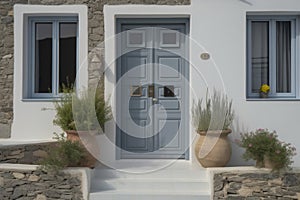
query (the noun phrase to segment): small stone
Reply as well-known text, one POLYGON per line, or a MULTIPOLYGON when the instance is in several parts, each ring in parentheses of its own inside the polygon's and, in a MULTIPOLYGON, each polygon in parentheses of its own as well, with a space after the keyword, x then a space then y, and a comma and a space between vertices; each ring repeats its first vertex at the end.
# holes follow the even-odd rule
POLYGON ((16 172, 14 172, 13 175, 16 179, 22 179, 26 176, 24 174, 16 172))
POLYGON ((12 58, 12 54, 8 54, 4 56, 3 55, 2 59, 8 59, 12 58))
POLYGON ((81 185, 81 181, 77 178, 75 177, 71 177, 73 178, 68 179, 68 183, 71 185, 76 186, 80 186, 81 185))
POLYGON ((246 200, 260 200, 260 198, 258 197, 247 197, 246 200))
POLYGON ((72 187, 69 185, 61 185, 56 188, 63 189, 70 189, 72 187))
POLYGON ((284 176, 283 180, 283 184, 286 186, 296 186, 300 184, 300 182, 296 176, 294 175, 296 174, 286 174, 288 175, 284 176))
POLYGON ((60 198, 60 194, 57 193, 59 192, 55 191, 57 190, 51 189, 44 192, 44 193, 47 197, 52 198, 59 199, 60 198))
POLYGON ((214 191, 218 191, 222 190, 224 185, 223 182, 215 182, 214 185, 214 191))
POLYGON ((89 37, 90 40, 98 41, 102 38, 100 37, 102 36, 94 34, 90 34, 89 37))
POLYGON ((229 200, 244 200, 244 198, 236 195, 228 195, 226 199, 229 200))
POLYGON ((13 193, 11 197, 12 199, 16 199, 23 196, 27 194, 28 190, 27 192, 28 188, 26 187, 19 186, 15 188, 13 193))
POLYGON ((4 181, 5 187, 13 187, 13 188, 17 186, 23 185, 27 182, 22 180, 16 179, 5 179, 4 181))
POLYGON ((2 177, 0 177, 0 187, 4 187, 4 178, 2 177))
POLYGON ((231 182, 242 182, 245 178, 244 177, 234 176, 232 177, 228 177, 228 181, 231 182))
POLYGON ((262 181, 252 180, 251 179, 247 182, 244 182, 243 180, 243 185, 249 187, 253 187, 257 186, 262 187, 266 185, 268 183, 266 181, 262 181))
POLYGON ((10 154, 11 156, 18 155, 23 151, 19 150, 15 150, 16 151, 12 151, 10 154))
POLYGON ((6 188, 5 191, 10 192, 11 192, 15 189, 11 188, 6 188))
POLYGON ((12 173, 6 172, 2 174, 1 173, 1 177, 3 177, 5 179, 11 179, 15 177, 11 174, 12 173))
POLYGON ((46 151, 40 150, 35 151, 33 152, 33 156, 37 157, 44 158, 48 156, 48 153, 46 151))
POLYGON ((42 194, 38 194, 34 200, 47 200, 47 197, 46 196, 42 194))
POLYGON ((300 190, 300 185, 297 186, 289 187, 289 190, 294 192, 298 192, 299 194, 300 190))
POLYGON ((216 191, 218 192, 214 192, 214 197, 224 197, 224 191, 216 191))
POLYGON ((231 182, 229 185, 230 190, 231 189, 238 190, 242 187, 242 184, 240 183, 231 182))
POLYGON ((73 195, 64 195, 64 193, 61 197, 61 199, 65 199, 68 200, 73 198, 73 195))
POLYGON ((7 156, 7 159, 20 159, 24 157, 24 152, 19 153, 21 154, 11 155, 7 156))
POLYGON ((89 27, 94 28, 96 28, 100 26, 101 24, 100 20, 93 20, 89 21, 89 27))
POLYGON ((238 189, 238 194, 241 196, 247 197, 252 195, 253 190, 251 188, 247 188, 243 187, 239 190, 238 189))
POLYGON ((33 198, 27 197, 21 197, 17 199, 15 200, 31 200, 33 198))
POLYGON ((11 16, 7 17, 5 17, 1 19, 1 22, 5 24, 9 24, 13 22, 13 17, 11 16))
POLYGON ((270 184, 273 185, 282 185, 283 182, 282 181, 279 177, 278 179, 274 179, 269 181, 270 184))
POLYGON ((14 14, 13 10, 12 10, 10 11, 9 11, 7 15, 9 16, 13 16, 14 14))
POLYGON ((40 179, 40 177, 36 175, 30 175, 28 179, 28 181, 35 182, 39 181, 40 179))
POLYGON ((283 197, 284 196, 296 196, 297 195, 296 192, 287 190, 282 190, 280 191, 283 197))

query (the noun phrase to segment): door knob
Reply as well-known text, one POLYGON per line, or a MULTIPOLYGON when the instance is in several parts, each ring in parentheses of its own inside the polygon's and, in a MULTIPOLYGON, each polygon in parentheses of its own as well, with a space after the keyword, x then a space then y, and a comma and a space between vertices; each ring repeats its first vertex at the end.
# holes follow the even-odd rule
POLYGON ((159 100, 157 98, 153 98, 152 100, 153 102, 157 102, 159 100))

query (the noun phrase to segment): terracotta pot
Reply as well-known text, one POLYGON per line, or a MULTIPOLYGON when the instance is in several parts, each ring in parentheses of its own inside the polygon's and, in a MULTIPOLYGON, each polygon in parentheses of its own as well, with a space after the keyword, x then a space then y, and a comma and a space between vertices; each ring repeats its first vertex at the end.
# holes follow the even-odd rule
POLYGON ((260 98, 268 98, 268 93, 260 92, 260 98))
POLYGON ((226 165, 230 159, 231 155, 231 145, 227 137, 231 132, 230 128, 226 130, 218 131, 207 131, 209 132, 204 131, 198 132, 200 136, 196 144, 195 149, 195 154, 197 159, 202 166, 206 168, 209 167, 222 167, 226 166, 226 165))
POLYGON ((69 130, 64 131, 66 132, 67 136, 67 140, 73 141, 77 141, 81 144, 85 151, 84 152, 84 159, 80 164, 79 166, 68 166, 71 167, 85 167, 94 168, 97 161, 97 159, 88 151, 86 147, 83 143, 79 135, 79 133, 86 134, 90 134, 90 132, 88 131, 83 131, 69 130))
POLYGON ((258 168, 263 168, 264 166, 264 161, 257 161, 256 159, 256 165, 254 165, 258 168))
POLYGON ((276 166, 274 166, 275 164, 270 160, 269 156, 265 155, 264 156, 264 167, 267 168, 272 169, 276 166))

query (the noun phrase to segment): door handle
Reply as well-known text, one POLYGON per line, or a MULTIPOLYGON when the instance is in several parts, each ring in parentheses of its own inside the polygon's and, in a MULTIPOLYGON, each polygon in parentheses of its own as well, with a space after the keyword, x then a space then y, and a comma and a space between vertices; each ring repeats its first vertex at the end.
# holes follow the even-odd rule
POLYGON ((148 88, 148 97, 156 98, 155 97, 154 85, 149 85, 148 88))
POLYGON ((152 100, 153 102, 157 102, 159 100, 157 98, 153 98, 152 100))

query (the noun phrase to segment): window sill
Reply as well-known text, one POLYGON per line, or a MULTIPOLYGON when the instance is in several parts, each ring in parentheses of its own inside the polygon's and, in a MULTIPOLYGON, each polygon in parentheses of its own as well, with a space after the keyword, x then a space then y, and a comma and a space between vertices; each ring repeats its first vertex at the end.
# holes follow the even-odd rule
POLYGON ((246 101, 300 101, 300 98, 275 98, 269 97, 271 98, 246 98, 246 101))
POLYGON ((25 98, 21 100, 24 102, 50 102, 59 101, 59 98, 25 98))

